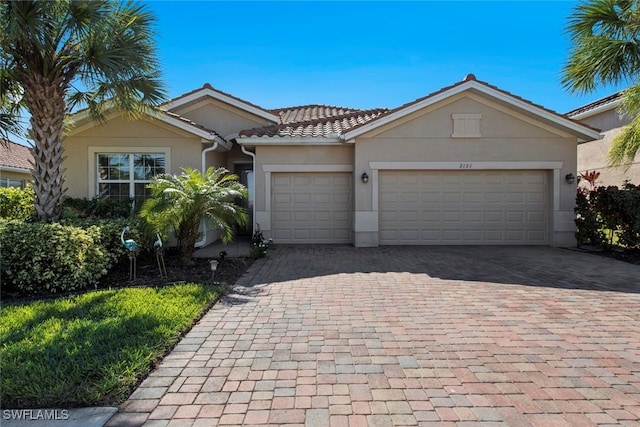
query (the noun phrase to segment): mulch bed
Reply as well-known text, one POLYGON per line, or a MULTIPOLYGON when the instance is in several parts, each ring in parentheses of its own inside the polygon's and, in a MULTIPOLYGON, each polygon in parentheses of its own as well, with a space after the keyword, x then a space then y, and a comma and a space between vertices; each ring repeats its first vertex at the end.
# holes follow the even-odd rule
POLYGON ((103 288, 127 286, 155 286, 173 283, 189 282, 208 283, 224 283, 232 286, 253 263, 253 258, 226 258, 220 261, 213 279, 209 259, 195 258, 192 266, 184 267, 181 262, 181 258, 177 250, 167 250, 164 255, 164 259, 168 278, 161 278, 157 261, 155 255, 142 255, 138 257, 136 280, 132 282, 129 281, 129 261, 125 260, 112 268, 108 274, 102 278, 98 287, 103 288))

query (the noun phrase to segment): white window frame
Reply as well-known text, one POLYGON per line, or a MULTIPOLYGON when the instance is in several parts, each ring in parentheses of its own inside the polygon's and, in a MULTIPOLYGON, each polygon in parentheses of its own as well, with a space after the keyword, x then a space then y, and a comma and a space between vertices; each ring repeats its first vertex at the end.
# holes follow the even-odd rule
MULTIPOLYGON (((98 154, 127 154, 131 156, 129 161, 133 162, 133 155, 138 154, 163 154, 165 157, 165 173, 171 173, 171 147, 126 147, 128 146, 116 147, 93 146, 88 149, 89 181, 89 198, 96 197, 99 193, 99 185, 101 182, 98 178, 98 154)), ((143 181, 134 181, 132 174, 129 180, 112 180, 106 181, 112 183, 129 183, 129 197, 134 198, 135 182, 141 183, 143 181)))

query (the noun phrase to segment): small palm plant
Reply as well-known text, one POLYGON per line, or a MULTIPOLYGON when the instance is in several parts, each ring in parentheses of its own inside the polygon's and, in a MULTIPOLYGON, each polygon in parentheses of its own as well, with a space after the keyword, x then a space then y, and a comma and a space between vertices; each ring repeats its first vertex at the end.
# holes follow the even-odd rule
POLYGON ((236 223, 241 226, 246 224, 248 216, 243 207, 238 204, 240 200, 247 197, 247 188, 238 182, 238 177, 223 168, 209 168, 204 174, 192 168, 184 168, 182 175, 158 175, 148 186, 152 195, 141 208, 140 216, 147 220, 154 228, 174 232, 179 242, 184 266, 193 264, 192 256, 194 251, 194 246, 199 236, 201 222, 204 218, 208 226, 222 229, 222 241, 227 243, 233 239, 233 224, 236 223))

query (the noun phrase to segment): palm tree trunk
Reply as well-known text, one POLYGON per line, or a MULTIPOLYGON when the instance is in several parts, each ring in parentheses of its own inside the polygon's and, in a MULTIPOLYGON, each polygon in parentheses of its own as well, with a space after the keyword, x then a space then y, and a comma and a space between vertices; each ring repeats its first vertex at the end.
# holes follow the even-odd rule
POLYGON ((36 196, 35 206, 37 215, 40 220, 58 220, 62 211, 62 199, 64 195, 64 181, 62 136, 66 106, 64 99, 64 89, 62 79, 55 81, 49 81, 41 76, 33 75, 27 78, 25 82, 25 99, 32 114, 30 118, 32 138, 35 144, 31 151, 33 155, 33 185, 36 196))

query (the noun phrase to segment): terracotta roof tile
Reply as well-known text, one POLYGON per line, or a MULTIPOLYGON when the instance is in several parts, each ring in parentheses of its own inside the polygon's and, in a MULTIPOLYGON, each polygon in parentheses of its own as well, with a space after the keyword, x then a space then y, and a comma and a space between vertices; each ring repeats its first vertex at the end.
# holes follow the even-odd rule
POLYGON ((597 108, 614 102, 622 98, 622 92, 618 92, 590 103, 573 110, 566 113, 566 116, 571 117, 590 111, 597 108))
POLYGON ((341 116, 362 110, 352 108, 332 106, 311 104, 302 106, 289 107, 271 110, 271 111, 280 118, 280 124, 286 124, 309 121, 319 119, 341 116))
POLYGON ((290 121, 277 125, 241 131, 239 137, 326 137, 339 135, 360 125, 371 121, 386 113, 387 109, 356 110, 343 108, 312 105, 313 106, 298 107, 280 110, 287 121, 296 118, 302 118, 302 121, 290 121), (305 119, 314 116, 318 117, 314 119, 305 119), (340 112, 344 114, 328 115, 340 112))
POLYGON ((4 166, 28 170, 32 169, 31 161, 32 155, 28 147, 7 140, 8 144, 8 148, 1 144, 0 145, 0 166, 4 166))

